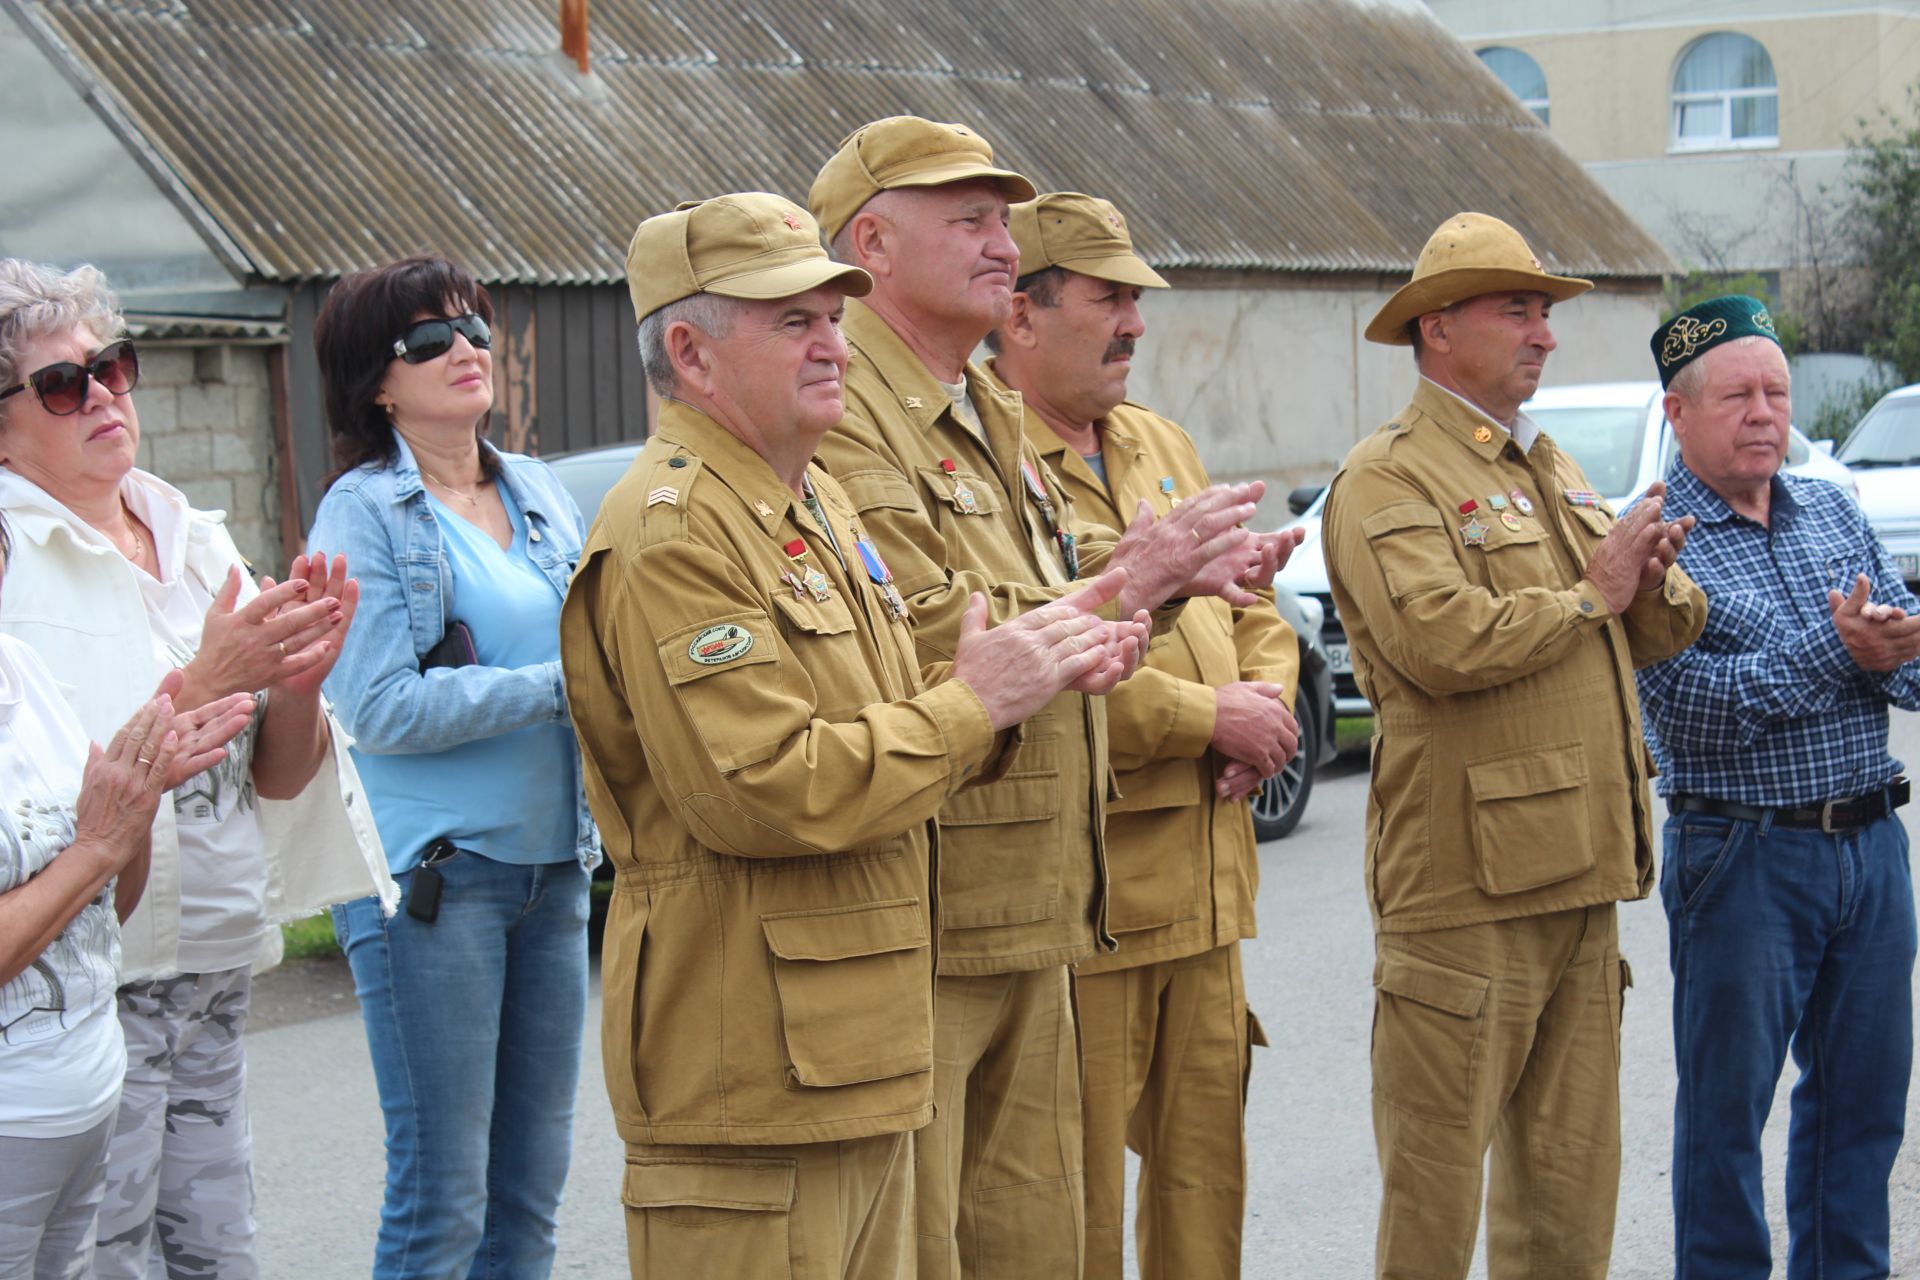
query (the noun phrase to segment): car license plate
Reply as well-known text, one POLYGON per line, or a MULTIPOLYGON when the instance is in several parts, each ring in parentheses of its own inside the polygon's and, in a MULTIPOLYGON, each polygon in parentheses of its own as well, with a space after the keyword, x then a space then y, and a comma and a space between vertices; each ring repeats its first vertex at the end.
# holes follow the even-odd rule
POLYGON ((1353 669, 1351 659, 1349 646, 1344 643, 1326 645, 1329 658, 1331 671, 1336 674, 1351 674, 1353 669))
POLYGON ((1897 567, 1903 578, 1909 581, 1920 579, 1920 553, 1906 553, 1894 555, 1897 567))

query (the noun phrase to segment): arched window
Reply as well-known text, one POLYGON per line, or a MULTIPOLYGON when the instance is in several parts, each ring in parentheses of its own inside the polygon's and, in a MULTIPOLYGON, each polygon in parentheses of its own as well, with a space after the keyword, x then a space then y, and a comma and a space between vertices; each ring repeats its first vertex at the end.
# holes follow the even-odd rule
POLYGON ((1549 122, 1549 103, 1546 78, 1537 61, 1525 52, 1514 48, 1494 46, 1478 50, 1477 56, 1529 110, 1533 112, 1544 124, 1549 122))
POLYGON ((1704 36, 1692 43, 1678 61, 1673 78, 1672 145, 1675 150, 1778 146, 1778 91, 1772 61, 1763 45, 1743 34, 1723 32, 1704 36))

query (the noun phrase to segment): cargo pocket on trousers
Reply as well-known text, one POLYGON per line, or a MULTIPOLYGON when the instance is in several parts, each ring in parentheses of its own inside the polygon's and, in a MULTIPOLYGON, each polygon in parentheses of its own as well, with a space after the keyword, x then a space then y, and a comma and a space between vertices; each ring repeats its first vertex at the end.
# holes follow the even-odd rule
POLYGON ((1252 1047, 1269 1047, 1270 1043, 1260 1021, 1250 1007, 1246 1013, 1246 1042, 1243 1053, 1242 1107, 1243 1111, 1249 1094, 1252 1059, 1252 1047))
POLYGON ((1459 970, 1405 951, 1381 950, 1375 968, 1376 1006, 1372 1051, 1373 1091, 1409 1115, 1455 1127, 1466 1127, 1490 980, 1487 976, 1459 970))
POLYGON ((733 1280, 785 1280, 792 1275, 791 1215, 798 1169, 792 1160, 628 1156, 622 1195, 627 1220, 630 1267, 634 1275, 685 1276, 725 1276, 733 1280))
POLYGON ((1466 770, 1474 802, 1473 827, 1477 885, 1487 894, 1495 896, 1529 891, 1582 875, 1595 867, 1587 791, 1588 772, 1582 743, 1576 740, 1513 751, 1467 763, 1466 770))
POLYGON ((803 1086, 839 1086, 932 1070, 932 990, 929 930, 923 905, 915 898, 839 908, 763 916, 760 921, 770 950, 793 1080, 803 1086))

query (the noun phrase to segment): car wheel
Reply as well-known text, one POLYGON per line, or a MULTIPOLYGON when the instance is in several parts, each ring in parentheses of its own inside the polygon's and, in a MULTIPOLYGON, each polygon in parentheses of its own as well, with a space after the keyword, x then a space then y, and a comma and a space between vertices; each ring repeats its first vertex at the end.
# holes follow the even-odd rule
POLYGON ((1313 712, 1309 711, 1300 718, 1300 735, 1297 751, 1281 772, 1266 780, 1261 789, 1250 799, 1256 840, 1263 842, 1288 836, 1299 823, 1311 792, 1316 759, 1319 752, 1319 731, 1313 712))

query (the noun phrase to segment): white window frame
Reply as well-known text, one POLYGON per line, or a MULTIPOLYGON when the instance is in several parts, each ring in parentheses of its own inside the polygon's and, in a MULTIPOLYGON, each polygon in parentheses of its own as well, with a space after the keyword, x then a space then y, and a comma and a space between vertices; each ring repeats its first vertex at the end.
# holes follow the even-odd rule
MULTIPOLYGON (((1729 89, 1691 92, 1670 91, 1670 130, 1669 153, 1770 149, 1779 148, 1779 96, 1778 75, 1776 70, 1773 85, 1762 88, 1729 89), (1770 135, 1735 138, 1733 134, 1733 111, 1736 100, 1771 98, 1775 100, 1775 132, 1770 135), (1681 127, 1684 108, 1720 104, 1720 127, 1714 136, 1682 136, 1681 127)), ((1681 69, 1700 41, 1690 43, 1675 62, 1670 84, 1677 80, 1681 69)), ((1769 65, 1772 61, 1770 53, 1761 45, 1762 52, 1767 52, 1769 65)), ((1739 31, 1724 34, 1746 35, 1739 31)))
MULTIPOLYGON (((1484 61, 1484 55, 1495 50, 1511 51, 1522 55, 1532 62, 1541 75, 1542 82, 1546 83, 1545 71, 1533 55, 1513 45, 1490 45, 1475 50, 1475 55, 1489 71, 1496 75, 1511 94, 1512 88, 1484 61)), ((1515 94, 1521 105, 1528 110, 1546 127, 1550 128, 1551 92, 1549 85, 1549 96, 1537 98, 1520 98, 1515 94)))

